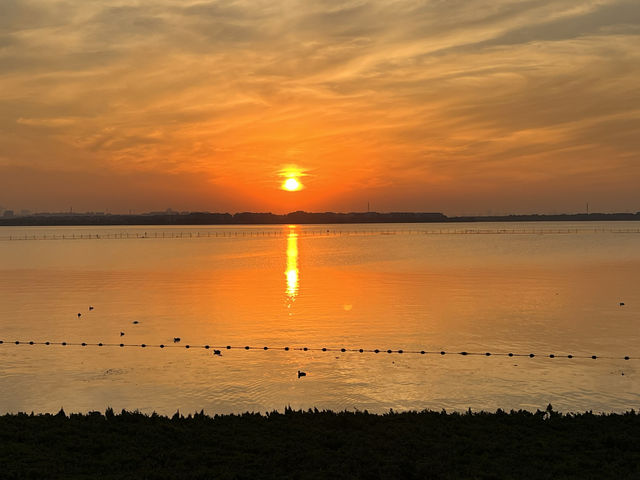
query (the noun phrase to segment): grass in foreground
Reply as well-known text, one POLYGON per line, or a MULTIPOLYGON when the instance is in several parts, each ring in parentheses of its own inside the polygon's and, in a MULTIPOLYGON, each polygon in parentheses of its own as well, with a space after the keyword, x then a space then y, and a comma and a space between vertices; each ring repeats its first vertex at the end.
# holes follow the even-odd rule
POLYGON ((375 415, 364 412, 294 411, 287 409, 284 413, 228 415, 210 417, 203 414, 167 417, 127 412, 115 415, 109 408, 105 413, 41 415, 16 414, 0 416, 0 479, 25 478, 146 478, 150 479, 181 478, 335 478, 530 479, 595 478, 640 479, 640 416, 635 413, 599 415, 589 413, 562 415, 547 408, 546 412, 531 413, 526 411, 464 414, 424 411, 375 415))

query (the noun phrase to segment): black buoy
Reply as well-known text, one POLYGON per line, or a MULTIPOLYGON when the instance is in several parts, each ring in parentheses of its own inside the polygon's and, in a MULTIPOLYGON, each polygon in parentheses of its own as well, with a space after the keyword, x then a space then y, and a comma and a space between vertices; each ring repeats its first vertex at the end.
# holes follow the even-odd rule
POLYGON ((81 313, 77 313, 77 317, 80 318, 82 314, 81 313))
POLYGON ((93 306, 89 306, 89 311, 91 311, 95 308, 93 306))
POLYGON ((299 370, 298 370, 297 374, 298 378, 308 375, 306 373, 299 370))
POLYGON ((121 331, 120 334, 120 336, 124 336, 125 334, 125 333, 121 331))
POLYGON ((138 324, 140 322, 136 320, 131 323, 135 324, 138 324))
POLYGON ((619 305, 621 306, 625 306, 625 303, 624 302, 620 302, 619 305))
POLYGON ((180 337, 174 337, 173 342, 175 343, 179 343, 181 341, 180 337))

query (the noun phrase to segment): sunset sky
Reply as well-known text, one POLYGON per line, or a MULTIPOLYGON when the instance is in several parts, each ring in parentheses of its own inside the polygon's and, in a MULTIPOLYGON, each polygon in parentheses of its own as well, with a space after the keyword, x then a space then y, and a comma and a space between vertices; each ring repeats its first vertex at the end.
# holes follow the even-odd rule
POLYGON ((13 209, 136 212, 163 209, 225 211, 364 211, 369 204, 375 211, 439 211, 449 214, 555 213, 584 211, 588 200, 592 211, 640 211, 640 1, 514 0, 374 0, 370 1, 284 0, 194 1, 184 0, 0 0, 0 206, 13 209), (281 187, 292 170, 304 189, 285 191, 281 187))

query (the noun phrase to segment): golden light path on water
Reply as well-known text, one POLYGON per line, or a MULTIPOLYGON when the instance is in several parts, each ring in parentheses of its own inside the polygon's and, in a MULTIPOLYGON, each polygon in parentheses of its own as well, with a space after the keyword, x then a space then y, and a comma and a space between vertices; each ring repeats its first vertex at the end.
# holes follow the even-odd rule
POLYGON ((299 279, 298 256, 298 234, 295 226, 291 226, 287 238, 287 268, 285 273, 286 279, 286 292, 288 299, 289 307, 296 297, 299 290, 299 279))

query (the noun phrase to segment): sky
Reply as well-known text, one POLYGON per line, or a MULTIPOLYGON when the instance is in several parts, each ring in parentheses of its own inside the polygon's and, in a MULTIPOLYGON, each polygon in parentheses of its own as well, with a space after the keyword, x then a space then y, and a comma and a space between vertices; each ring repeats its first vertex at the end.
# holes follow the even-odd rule
POLYGON ((609 0, 369 0, 225 0, 0 0, 0 206, 14 210, 140 212, 165 209, 220 212, 359 211, 397 211, 437 211, 451 214, 568 213, 590 211, 640 211, 640 2, 609 0), (280 187, 291 174, 305 187, 292 193, 280 187))

